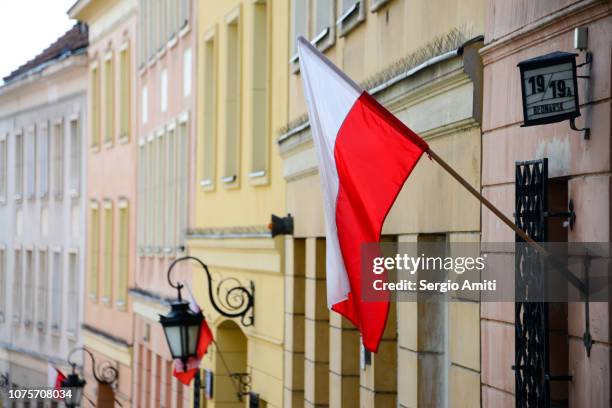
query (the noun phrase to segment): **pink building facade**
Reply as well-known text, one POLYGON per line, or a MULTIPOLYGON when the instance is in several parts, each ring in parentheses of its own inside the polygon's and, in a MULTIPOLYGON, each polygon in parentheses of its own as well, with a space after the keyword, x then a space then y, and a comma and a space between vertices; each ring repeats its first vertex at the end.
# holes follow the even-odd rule
MULTIPOLYGON (((189 0, 173 0, 161 1, 140 0, 139 7, 138 55, 136 78, 138 165, 138 198, 136 268, 134 285, 130 290, 130 297, 134 305, 134 405, 141 407, 184 407, 200 395, 192 395, 193 388, 182 385, 172 374, 173 364, 158 315, 169 311, 169 301, 176 300, 177 292, 167 283, 167 271, 173 261, 186 255, 185 237, 190 221, 191 186, 195 183, 193 152, 195 151, 196 53, 196 2, 189 0)), ((190 283, 189 262, 183 262, 172 270, 172 280, 190 283)))
MULTIPOLYGON (((611 139, 610 118, 612 11, 609 1, 565 1, 489 0, 487 4, 485 46, 480 50, 484 66, 482 165, 482 192, 510 218, 515 211, 515 163, 548 158, 548 212, 567 211, 571 200, 576 216, 574 228, 565 228, 559 219, 550 219, 548 240, 574 242, 611 242, 611 139), (523 114, 519 62, 556 51, 576 53, 578 65, 586 60, 588 52, 592 54, 592 63, 578 69, 578 73, 591 78, 578 78, 579 101, 582 115, 576 119, 577 128, 590 127, 590 138, 582 132, 571 130, 568 121, 522 128, 523 114), (574 43, 575 30, 578 26, 588 30, 588 41, 585 49, 576 49, 574 43)), ((548 387, 550 406, 587 407, 609 407, 611 395, 610 362, 611 348, 609 303, 589 303, 589 325, 593 343, 589 351, 583 340, 586 324, 585 303, 576 303, 548 304, 548 322, 550 375, 571 375, 571 380, 550 381, 540 378, 537 386, 548 387)), ((486 407, 536 406, 528 404, 524 387, 517 383, 513 367, 518 346, 514 303, 483 303, 481 308, 482 404, 486 407)), ((514 242, 514 233, 483 207, 482 214, 482 242, 514 242)))
POLYGON ((123 407, 132 406, 133 324, 132 303, 128 296, 128 288, 134 286, 136 216, 136 165, 138 140, 136 130, 136 106, 133 102, 136 89, 134 78, 136 69, 137 0, 103 1, 86 1, 78 0, 68 12, 71 17, 87 23, 90 29, 88 104, 90 108, 88 136, 87 224, 88 234, 87 269, 83 332, 83 344, 94 356, 97 364, 93 368, 90 359, 85 358, 84 373, 86 381, 85 397, 99 407, 114 406, 116 401, 123 407), (104 363, 114 367, 119 374, 109 387, 99 383, 93 376, 94 369, 99 374, 104 363))

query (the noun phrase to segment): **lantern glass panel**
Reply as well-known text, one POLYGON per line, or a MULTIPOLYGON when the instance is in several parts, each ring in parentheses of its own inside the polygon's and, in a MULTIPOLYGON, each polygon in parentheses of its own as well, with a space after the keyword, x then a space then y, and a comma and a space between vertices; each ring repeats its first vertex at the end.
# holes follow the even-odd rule
POLYGON ((181 326, 168 326, 164 327, 165 331, 166 331, 166 335, 172 356, 174 358, 180 358, 183 353, 183 348, 181 344, 181 326))
POLYGON ((188 326, 188 338, 189 354, 192 355, 196 355, 197 353, 197 349, 198 335, 200 330, 200 326, 198 325, 190 325, 192 326, 188 326))

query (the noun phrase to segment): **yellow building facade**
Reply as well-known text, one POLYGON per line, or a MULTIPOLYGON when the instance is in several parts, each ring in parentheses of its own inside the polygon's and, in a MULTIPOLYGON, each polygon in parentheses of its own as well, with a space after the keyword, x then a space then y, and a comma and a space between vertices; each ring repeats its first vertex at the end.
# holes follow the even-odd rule
MULTIPOLYGON (((456 1, 358 0, 316 1, 294 0, 290 2, 290 56, 286 66, 289 73, 289 122, 276 136, 283 163, 283 175, 286 181, 286 212, 293 214, 295 226, 293 237, 286 237, 285 326, 285 374, 284 407, 442 407, 480 407, 480 351, 479 304, 475 302, 421 303, 400 302, 392 304, 388 322, 378 354, 372 355, 361 349, 359 333, 350 323, 326 307, 325 270, 325 234, 321 192, 316 158, 306 112, 295 42, 297 36, 302 35, 414 131, 423 137, 434 151, 452 166, 476 188, 480 189, 482 85, 482 64, 478 50, 483 44, 485 5, 483 0, 456 1)), ((420 243, 435 242, 476 242, 480 241, 481 213, 479 202, 436 164, 424 156, 413 171, 387 218, 383 231, 384 241, 420 243)))
POLYGON ((239 285, 254 294, 254 305, 244 319, 227 317, 217 312, 211 302, 206 276, 201 269, 193 268, 193 284, 194 296, 202 308, 216 341, 210 348, 202 364, 202 386, 206 388, 204 401, 207 407, 243 407, 249 399, 260 398, 260 406, 281 407, 283 402, 284 237, 272 238, 268 225, 272 213, 280 215, 285 211, 285 194, 281 160, 275 142, 277 131, 287 122, 288 36, 288 3, 283 1, 249 0, 220 1, 203 0, 198 3, 197 63, 198 80, 197 119, 196 166, 193 224, 187 235, 186 244, 188 253, 206 263, 212 275, 214 301, 227 311, 232 309, 226 302, 237 301, 227 289, 239 285))

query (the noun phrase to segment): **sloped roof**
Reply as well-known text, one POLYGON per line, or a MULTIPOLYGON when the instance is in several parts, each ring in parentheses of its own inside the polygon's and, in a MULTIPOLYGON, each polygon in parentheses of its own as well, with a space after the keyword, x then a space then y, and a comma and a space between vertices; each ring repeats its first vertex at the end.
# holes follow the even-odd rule
POLYGON ((13 71, 7 76, 3 78, 6 84, 20 77, 28 72, 49 62, 60 58, 64 58, 88 47, 88 28, 86 24, 77 22, 74 26, 43 51, 32 59, 13 71))

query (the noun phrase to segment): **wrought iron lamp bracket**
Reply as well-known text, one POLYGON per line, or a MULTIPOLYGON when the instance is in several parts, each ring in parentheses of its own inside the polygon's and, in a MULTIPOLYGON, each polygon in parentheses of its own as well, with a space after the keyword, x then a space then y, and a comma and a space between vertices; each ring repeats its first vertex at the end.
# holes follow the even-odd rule
POLYGON ((174 283, 171 278, 171 272, 175 265, 183 261, 192 260, 201 266, 205 273, 208 281, 208 292, 210 301, 214 309, 223 316, 230 318, 240 318, 240 322, 245 328, 254 325, 254 302, 255 286, 251 280, 249 288, 243 287, 236 278, 230 277, 221 280, 216 287, 216 291, 213 287, 213 282, 212 277, 207 265, 198 258, 191 256, 186 256, 174 260, 169 267, 167 274, 167 278, 169 285, 178 290, 178 300, 182 301, 181 291, 185 285, 179 282, 174 283), (228 286, 231 286, 228 289, 224 289, 228 286), (225 290, 225 295, 221 294, 225 290))
POLYGON ((119 374, 117 369, 111 365, 111 361, 104 361, 97 365, 96 361, 93 355, 89 350, 84 347, 76 347, 70 351, 67 361, 70 364, 74 371, 77 365, 74 361, 71 360, 74 353, 78 351, 82 351, 89 356, 92 362, 92 373, 97 382, 103 384, 111 386, 117 381, 119 374))
POLYGON ((249 394, 251 390, 251 375, 248 373, 231 373, 230 376, 232 380, 236 381, 238 386, 237 391, 237 395, 240 401, 242 401, 242 397, 249 394))

